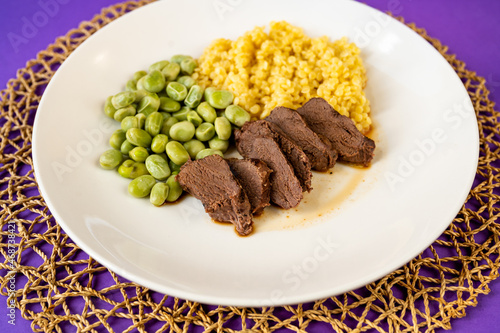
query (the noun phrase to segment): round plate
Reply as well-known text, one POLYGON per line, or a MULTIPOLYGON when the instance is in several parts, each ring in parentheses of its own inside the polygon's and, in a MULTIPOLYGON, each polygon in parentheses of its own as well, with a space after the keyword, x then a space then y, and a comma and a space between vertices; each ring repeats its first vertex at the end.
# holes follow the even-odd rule
POLYGON ((262 306, 300 303, 339 294, 367 284, 402 266, 433 242, 449 225, 465 200, 474 178, 478 156, 478 131, 474 111, 466 90, 454 71, 434 48, 410 29, 384 14, 354 1, 309 1, 306 7, 303 1, 278 0, 274 1, 197 1, 159 1, 129 13, 97 32, 74 51, 56 73, 45 91, 36 116, 33 138, 33 153, 36 175, 42 194, 55 217, 72 240, 97 261, 126 278, 159 292, 204 303, 245 306, 262 306), (377 144, 376 156, 370 169, 358 169, 338 164, 331 174, 314 174, 312 190, 297 208, 289 211, 267 208, 263 218, 256 219, 256 233, 246 238, 237 237, 232 227, 211 222, 199 201, 189 196, 177 204, 156 208, 147 201, 133 198, 127 193, 127 180, 98 166, 98 157, 108 148, 107 140, 119 124, 107 118, 102 111, 105 98, 122 90, 132 73, 154 62, 180 53, 198 57, 214 39, 222 37, 234 39, 249 30, 277 20, 285 20, 304 29, 309 36, 328 36, 333 40, 346 36, 360 46, 369 81, 366 89, 376 130, 372 134, 377 144))

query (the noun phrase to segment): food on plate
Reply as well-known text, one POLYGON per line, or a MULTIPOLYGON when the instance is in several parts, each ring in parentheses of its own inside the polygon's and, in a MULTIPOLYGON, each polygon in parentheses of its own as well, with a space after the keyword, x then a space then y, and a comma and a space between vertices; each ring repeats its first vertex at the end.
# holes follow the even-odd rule
POLYGON ((301 115, 294 110, 281 106, 274 109, 269 116, 265 118, 265 120, 272 123, 282 130, 284 133, 302 149, 309 159, 312 169, 319 171, 325 171, 333 167, 337 159, 337 151, 333 149, 330 143, 326 138, 322 137, 308 127, 301 115))
POLYGON ((222 157, 224 156, 222 152, 221 151, 210 148, 209 148, 201 150, 198 154, 197 154, 195 159, 198 160, 199 160, 211 155, 218 155, 222 157))
POLYGON ((122 155, 119 151, 112 149, 110 149, 101 154, 99 161, 102 168, 110 170, 110 169, 114 169, 119 165, 121 164, 123 160, 123 156, 122 155))
POLYGON ((251 233, 253 229, 253 224, 251 210, 251 205, 245 192, 231 171, 227 162, 223 157, 216 155, 211 155, 202 159, 194 161, 189 161, 182 166, 180 171, 176 178, 183 189, 201 201, 207 213, 215 220, 234 224, 238 233, 243 236, 251 233))
POLYGON ((176 175, 178 174, 178 171, 174 171, 171 175, 166 181, 166 185, 168 185, 169 189, 169 191, 167 197, 166 202, 175 202, 180 198, 183 193, 183 190, 179 183, 176 179, 176 175))
POLYGON ((233 105, 234 95, 229 91, 208 87, 204 89, 191 76, 198 63, 191 57, 184 55, 175 55, 169 61, 162 60, 150 65, 148 71, 137 71, 125 86, 125 90, 107 98, 104 107, 104 114, 120 122, 121 129, 115 131, 109 140, 112 149, 103 153, 100 158, 101 167, 108 170, 118 169, 118 174, 125 178, 133 179, 129 188, 130 194, 137 197, 149 196, 152 205, 159 206, 166 202, 176 201, 182 195, 182 189, 172 176, 183 164, 192 159, 200 159, 212 155, 221 155, 227 151, 234 127, 239 127, 250 117, 249 113, 239 106, 233 105), (151 175, 155 182, 150 188, 141 185, 150 184, 151 177, 142 177, 151 175), (160 182, 165 185, 157 186, 160 182))
POLYGON ((296 176, 292 166, 286 157, 277 141, 272 136, 259 136, 249 132, 235 132, 235 139, 238 150, 244 157, 249 158, 259 159, 266 163, 269 168, 273 171, 270 176, 271 188, 270 199, 274 204, 285 209, 289 209, 297 206, 303 198, 301 184, 299 180, 296 176))
POLYGON ((260 137, 270 137, 277 143, 284 155, 292 167, 301 185, 303 191, 309 192, 312 190, 311 183, 312 174, 311 173, 311 165, 307 156, 300 147, 291 140, 275 125, 265 120, 259 120, 248 122, 239 130, 235 131, 235 135, 236 147, 242 156, 250 158, 258 158, 251 150, 252 145, 248 143, 260 137))
POLYGON ((224 117, 217 117, 214 122, 214 127, 218 138, 222 140, 228 140, 231 136, 232 132, 232 128, 231 124, 227 118, 223 116, 224 117))
POLYGON ((162 181, 167 179, 171 175, 171 171, 167 161, 162 155, 155 154, 148 156, 145 160, 145 165, 150 175, 151 175, 157 180, 162 181))
POLYGON ((270 205, 270 197, 271 189, 270 176, 272 171, 263 161, 256 159, 241 159, 231 158, 226 160, 231 170, 245 191, 251 205, 251 211, 254 216, 262 214, 264 208, 270 205))
POLYGON ((156 181, 154 177, 150 175, 143 175, 136 178, 130 182, 128 188, 128 192, 133 196, 139 198, 145 197, 149 195, 151 191, 151 190, 156 183, 156 181))
POLYGON ((276 106, 283 106, 296 109, 313 97, 322 97, 341 114, 350 117, 363 134, 369 133, 372 123, 370 116, 370 105, 363 91, 367 81, 366 73, 360 54, 360 50, 354 43, 350 43, 347 38, 331 41, 326 36, 315 38, 308 37, 302 29, 281 20, 281 22, 271 22, 268 33, 264 27, 257 27, 233 41, 226 39, 216 39, 205 49, 198 61, 199 65, 193 76, 200 85, 226 89, 234 93, 234 103, 249 111, 254 119, 267 117, 276 106))
POLYGON ((367 79, 357 46, 342 39, 332 42, 327 37, 309 38, 302 30, 284 22, 271 22, 269 33, 258 27, 234 41, 218 39, 205 50, 198 62, 190 56, 179 55, 151 64, 147 71, 137 71, 125 86, 125 90, 107 98, 104 107, 105 115, 120 122, 120 128, 111 136, 109 143, 112 148, 101 155, 100 164, 105 169, 117 169, 122 177, 132 179, 128 188, 130 194, 138 198, 149 197, 151 204, 158 206, 178 200, 184 191, 201 200, 206 211, 214 220, 232 223, 240 235, 249 235, 253 229, 252 216, 261 214, 270 203, 285 209, 296 207, 303 198, 303 192, 311 192, 312 170, 327 171, 338 161, 367 165, 372 161, 375 143, 363 135, 371 129, 370 107, 363 91, 367 79), (243 159, 225 159, 224 154, 233 142, 243 159))
POLYGON ((190 158, 189 154, 182 144, 180 142, 174 141, 169 141, 166 146, 166 153, 169 159, 174 163, 178 165, 182 165, 187 162, 190 158))
POLYGON ((182 144, 190 156, 191 159, 195 159, 198 153, 203 150, 207 148, 206 147, 204 143, 196 139, 192 139, 182 144))
POLYGON ((207 102, 212 106, 217 109, 224 109, 226 108, 233 103, 234 98, 233 94, 225 90, 217 90, 212 87, 208 87, 205 91, 204 95, 207 102))
POLYGON ((222 154, 210 156, 201 151, 196 155, 196 161, 188 161, 182 167, 177 179, 184 190, 201 200, 207 212, 214 220, 233 223, 239 235, 248 235, 252 229, 252 216, 260 214, 271 203, 286 209, 296 207, 302 199, 304 191, 311 191, 311 161, 324 171, 332 168, 338 155, 336 148, 345 155, 342 157, 352 163, 360 163, 365 165, 370 162, 373 155, 374 143, 359 132, 351 119, 331 111, 327 102, 319 97, 304 105, 301 111, 312 116, 308 119, 315 125, 319 119, 324 126, 318 128, 326 135, 317 134, 297 111, 282 107, 275 108, 265 120, 246 121, 242 127, 234 131, 236 147, 244 159, 224 159, 222 154), (336 130, 331 133, 324 133, 324 128, 336 130), (333 136, 337 141, 329 142, 333 136))
POLYGON ((160 206, 164 204, 168 196, 170 190, 169 186, 165 183, 161 182, 157 182, 153 187, 151 190, 150 197, 150 201, 153 205, 158 206, 160 206))
POLYGON ((208 122, 204 122, 197 128, 195 133, 196 137, 199 141, 205 142, 208 141, 214 137, 215 133, 215 128, 213 124, 208 122))
POLYGON ((249 114, 241 107, 237 105, 231 105, 226 108, 226 109, 224 113, 224 116, 232 123, 239 127, 243 126, 248 120, 249 122, 251 118, 249 114))
POLYGON ((335 110, 328 102, 321 98, 313 98, 297 110, 297 111, 304 119, 310 128, 317 133, 322 135, 330 141, 334 149, 338 152, 340 161, 361 164, 368 166, 373 158, 375 146, 374 141, 362 134, 354 125, 351 119, 342 115, 335 110))
POLYGON ((136 162, 130 159, 126 159, 118 168, 118 174, 124 178, 133 179, 143 175, 148 175, 149 173, 144 163, 138 162, 136 162))

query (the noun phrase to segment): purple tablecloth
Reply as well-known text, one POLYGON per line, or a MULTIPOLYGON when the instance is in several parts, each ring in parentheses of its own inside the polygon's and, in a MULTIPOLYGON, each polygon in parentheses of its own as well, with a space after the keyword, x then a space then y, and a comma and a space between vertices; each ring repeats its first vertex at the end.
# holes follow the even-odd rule
MULTIPOLYGON (((397 15, 403 16, 407 22, 413 22, 427 30, 430 36, 437 38, 444 44, 450 47, 450 51, 467 64, 468 69, 475 71, 487 80, 487 86, 491 92, 493 101, 500 102, 500 69, 498 58, 500 51, 500 1, 494 0, 471 1, 467 0, 366 0, 368 4, 382 11, 391 11, 397 15)), ((59 36, 64 35, 72 28, 76 28, 81 21, 90 19, 104 7, 117 3, 117 0, 18 0, 2 2, 2 8, 0 12, 0 89, 4 89, 8 79, 15 77, 17 69, 25 66, 26 61, 36 56, 37 52, 44 49, 59 36)), ((478 306, 474 308, 467 308, 467 317, 452 321, 452 333, 487 333, 500 331, 500 279, 489 284, 492 290, 489 295, 481 295, 478 299, 478 306)), ((30 322, 23 319, 17 310, 16 326, 8 324, 6 297, 0 297, 0 332, 30 332, 30 322)))

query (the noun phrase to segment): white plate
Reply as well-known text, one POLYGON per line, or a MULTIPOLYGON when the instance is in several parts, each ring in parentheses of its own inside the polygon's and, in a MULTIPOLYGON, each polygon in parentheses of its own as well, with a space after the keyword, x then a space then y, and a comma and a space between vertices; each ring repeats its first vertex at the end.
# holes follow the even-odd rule
POLYGON ((408 262, 437 238, 451 222, 465 200, 474 178, 478 155, 478 133, 476 120, 468 94, 454 71, 433 47, 404 25, 367 6, 352 1, 291 1, 287 0, 229 1, 165 1, 154 3, 128 14, 100 30, 79 47, 59 69, 45 91, 37 113, 33 137, 33 153, 36 177, 49 208, 68 235, 88 254, 120 275, 159 292, 205 303, 246 306, 261 306, 304 302, 342 293, 372 282, 408 262), (372 168, 365 170, 336 165, 333 175, 314 175, 314 189, 297 209, 285 212, 269 209, 264 219, 257 219, 257 233, 245 238, 237 237, 232 228, 212 223, 197 200, 188 197, 179 204, 155 209, 147 200, 134 199, 127 194, 128 181, 98 167, 98 156, 106 149, 109 136, 119 125, 106 118, 102 111, 103 99, 121 90, 133 72, 161 59, 180 53, 198 56, 211 41, 220 37, 235 38, 258 25, 267 25, 274 20, 284 20, 301 27, 311 36, 328 35, 332 40, 346 35, 360 46, 369 78, 366 93, 371 102, 376 132, 376 156, 372 168))

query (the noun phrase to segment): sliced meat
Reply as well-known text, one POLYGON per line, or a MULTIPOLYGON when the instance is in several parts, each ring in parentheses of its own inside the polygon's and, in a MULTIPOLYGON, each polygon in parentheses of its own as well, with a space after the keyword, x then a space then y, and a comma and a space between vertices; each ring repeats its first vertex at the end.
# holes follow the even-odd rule
POLYGON ((311 129, 317 133, 324 136, 332 143, 333 147, 339 154, 339 160, 368 166, 373 158, 375 146, 374 141, 364 136, 356 127, 353 121, 349 118, 340 114, 325 100, 321 98, 313 98, 296 111, 303 117, 303 118, 311 129))
POLYGON ((207 213, 215 220, 223 222, 229 222, 234 224, 238 233, 243 236, 250 234, 253 229, 253 223, 251 213, 251 205, 245 192, 240 185, 231 171, 226 161, 220 155, 211 155, 199 160, 186 162, 182 167, 176 179, 184 190, 192 195, 201 201, 207 213))
POLYGON ((273 137, 258 135, 250 131, 235 130, 235 137, 236 147, 243 157, 259 159, 265 162, 273 171, 270 176, 271 188, 270 198, 273 203, 280 207, 287 209, 297 206, 303 198, 302 191, 302 187, 298 179, 295 175, 293 168, 286 158, 279 145, 273 137))
POLYGON ((322 171, 326 171, 334 166, 338 156, 336 151, 332 149, 331 144, 326 144, 306 123, 299 113, 294 110, 281 106, 272 110, 271 114, 264 119, 274 124, 278 127, 295 143, 302 149, 309 159, 311 165, 314 170, 322 171))
POLYGON ((256 159, 237 159, 234 158, 226 160, 232 172, 235 176, 246 193, 251 205, 251 210, 253 215, 257 215, 261 214, 264 208, 270 205, 270 197, 271 189, 270 176, 272 171, 263 161, 256 159))
MULTIPOLYGON (((241 129, 242 132, 249 132, 253 133, 255 137, 260 136, 268 136, 274 139, 281 149, 285 156, 292 166, 296 176, 300 181, 303 191, 309 192, 312 190, 311 183, 312 174, 310 161, 304 151, 290 139, 274 124, 264 120, 259 120, 255 121, 246 122, 241 129)), ((258 156, 254 158, 259 158, 258 156)))

